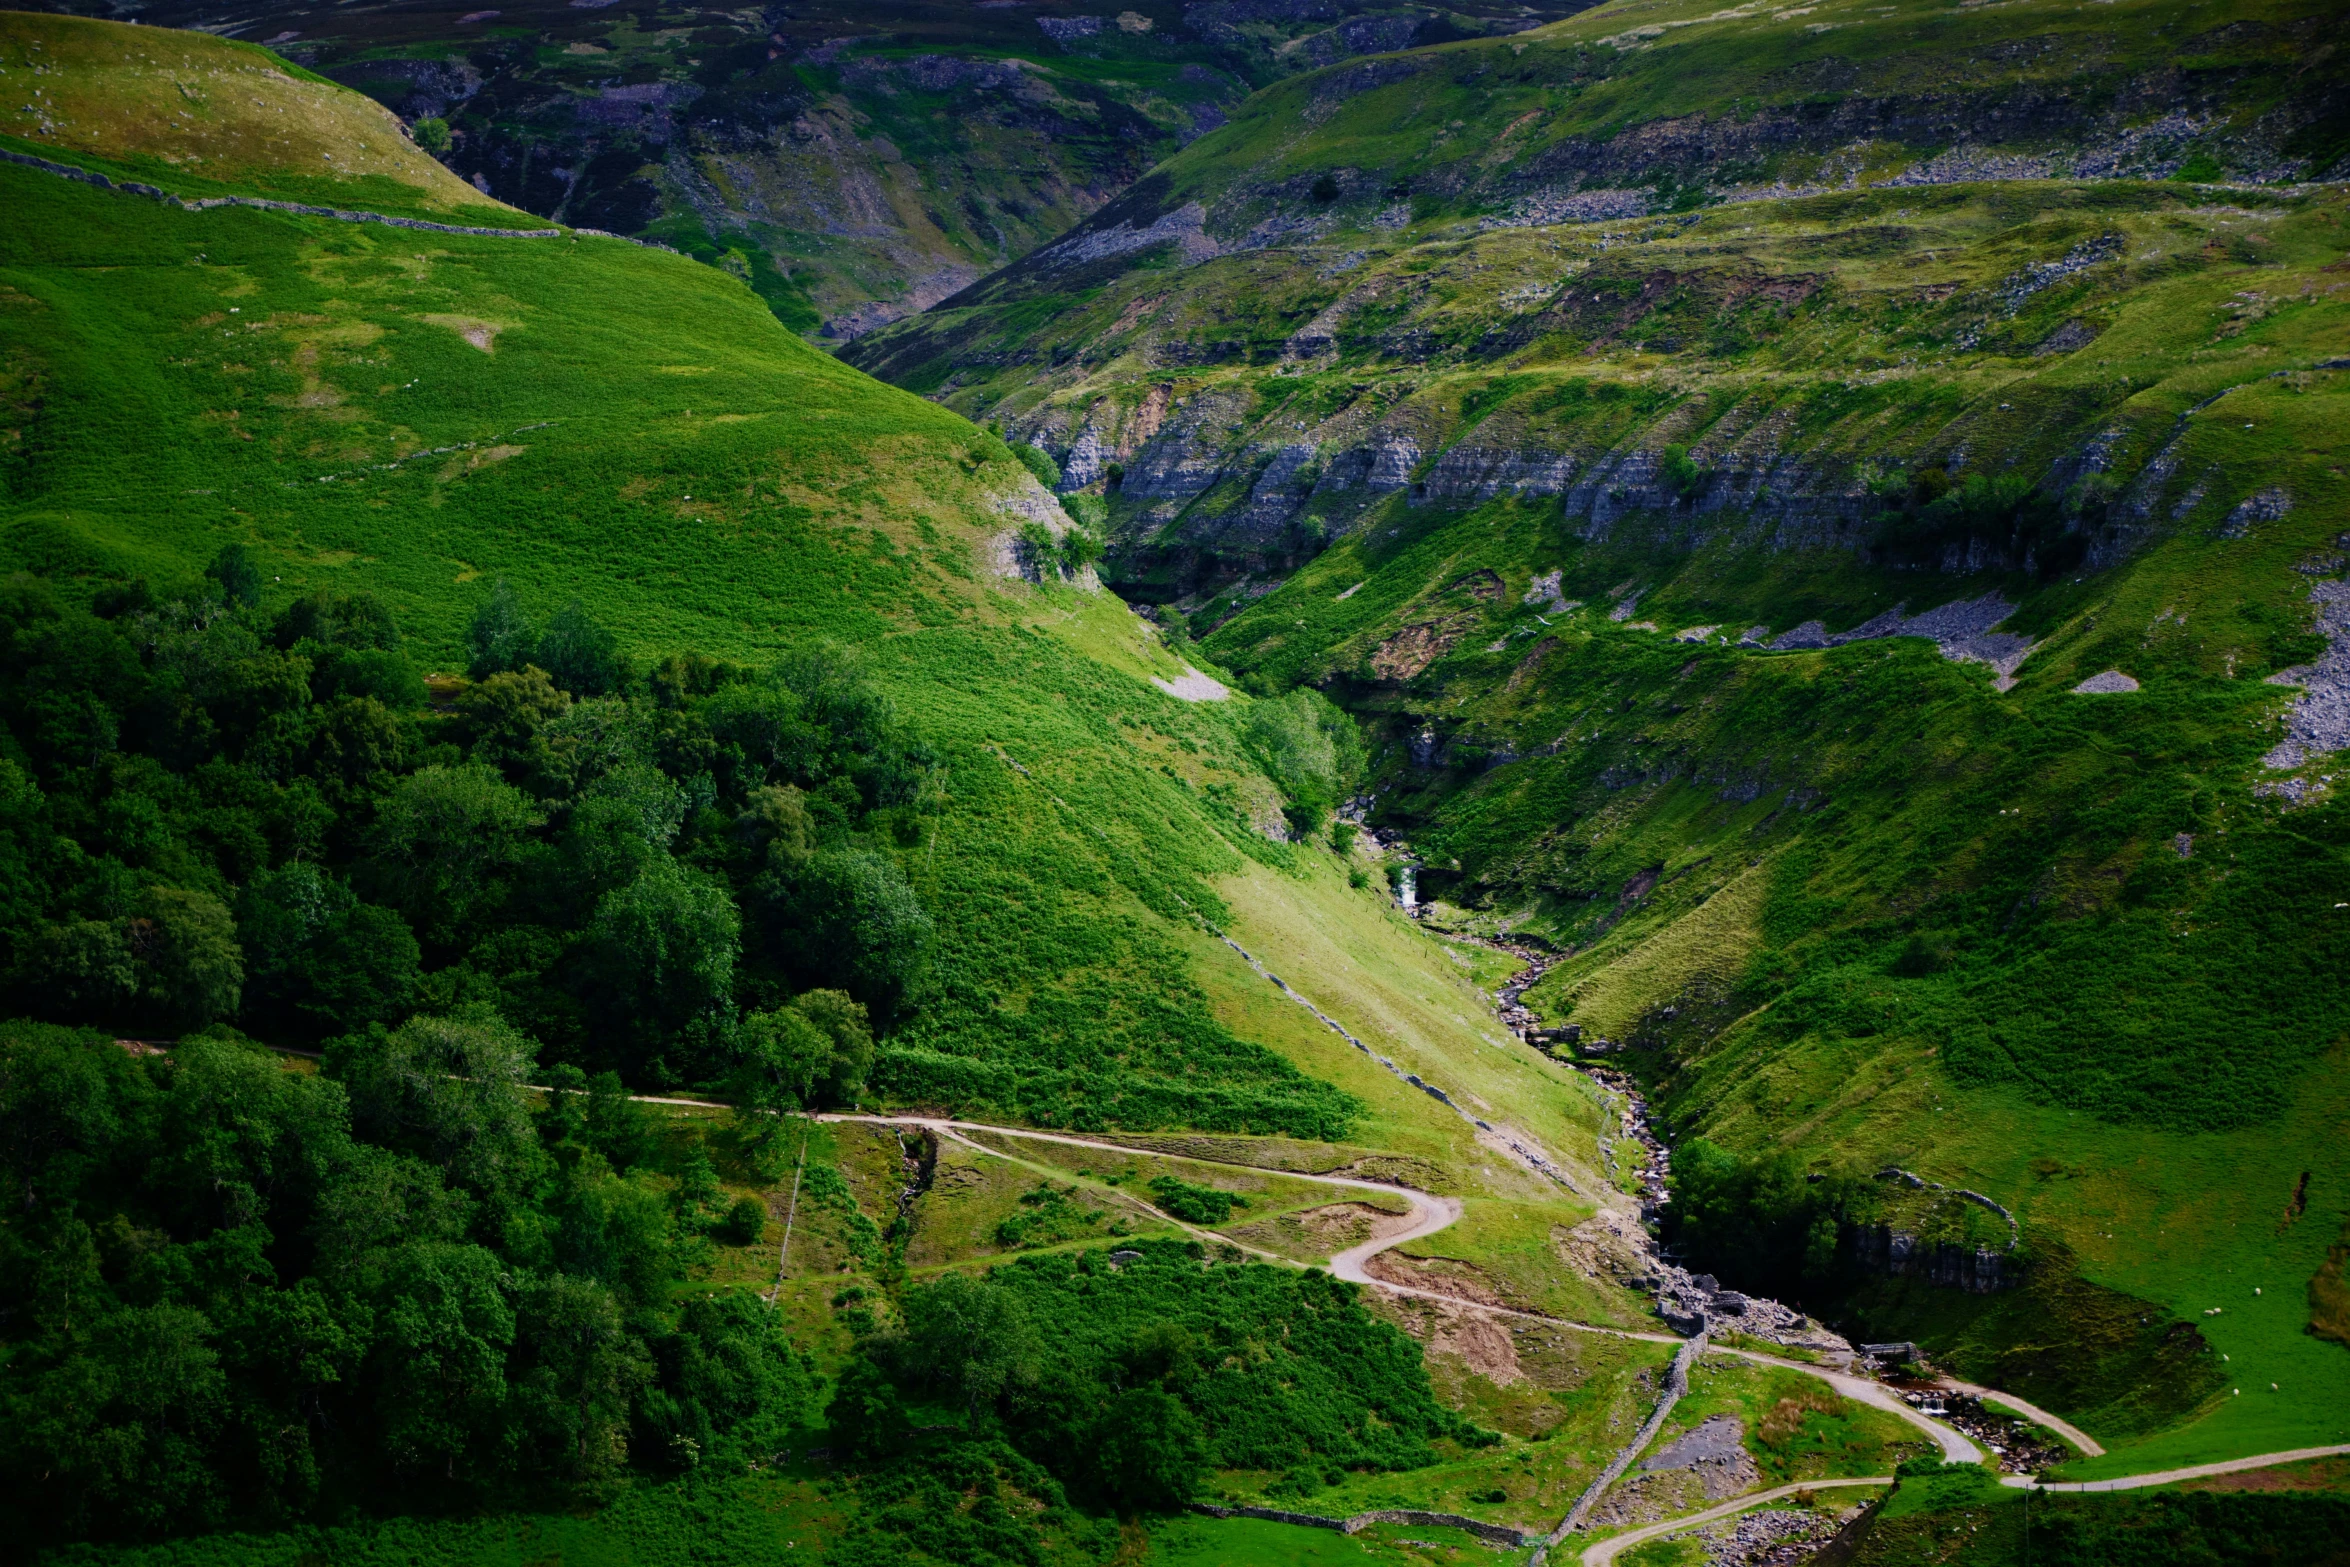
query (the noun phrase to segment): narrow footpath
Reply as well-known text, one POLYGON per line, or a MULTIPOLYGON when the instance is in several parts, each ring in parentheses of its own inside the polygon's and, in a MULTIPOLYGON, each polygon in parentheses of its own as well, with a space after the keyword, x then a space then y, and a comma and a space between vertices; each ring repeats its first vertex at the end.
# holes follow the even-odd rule
MULTIPOLYGON (((1688 1366, 1702 1353, 1727 1355, 1817 1378, 1845 1396, 1897 1416, 1933 1439, 1950 1462, 1979 1462, 1984 1455, 1966 1435, 1915 1410, 1875 1383, 1834 1369, 1745 1349, 1735 1349, 1669 1333, 1622 1329, 1472 1301, 1438 1291, 1394 1284, 1370 1275, 1365 1265, 1376 1255, 1441 1230, 1459 1219, 1459 1200, 1426 1194, 1403 1186, 1352 1177, 1279 1170, 1183 1154, 1187 1162, 1261 1176, 1268 1175, 1336 1188, 1372 1192, 1406 1201, 1412 1222, 1400 1232, 1337 1253, 1323 1268, 1344 1280, 1392 1295, 1422 1299, 1491 1316, 1533 1322, 1578 1332, 1682 1346, 1671 1381, 1685 1389, 1688 1366)), ((818 1120, 921 1129, 997 1159, 1014 1157, 973 1139, 973 1133, 1132 1155, 1154 1151, 1107 1140, 929 1116, 827 1113, 818 1120)), ((1184 1223, 1127 1192, 1138 1207, 1198 1237, 1285 1265, 1307 1266, 1239 1242, 1216 1231, 1184 1223)), ((1676 1393, 1661 1399, 1639 1436, 1616 1458, 1609 1481, 1635 1460, 1669 1412, 1676 1393)), ((1602 1483, 1586 1496, 1594 1504, 1607 1488, 1602 1483)))

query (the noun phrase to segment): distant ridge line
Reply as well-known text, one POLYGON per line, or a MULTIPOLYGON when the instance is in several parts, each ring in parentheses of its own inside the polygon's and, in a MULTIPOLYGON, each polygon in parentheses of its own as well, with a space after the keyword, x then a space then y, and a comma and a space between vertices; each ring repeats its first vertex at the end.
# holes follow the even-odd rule
MULTIPOLYGON (((140 182, 115 180, 101 173, 0 148, 0 160, 103 188, 143 196, 188 210, 203 210, 224 206, 237 206, 324 217, 354 223, 376 223, 408 229, 482 237, 559 238, 570 232, 562 228, 512 229, 446 224, 381 214, 236 195, 190 199, 140 182)), ((626 238, 593 230, 577 230, 603 237, 626 238)))

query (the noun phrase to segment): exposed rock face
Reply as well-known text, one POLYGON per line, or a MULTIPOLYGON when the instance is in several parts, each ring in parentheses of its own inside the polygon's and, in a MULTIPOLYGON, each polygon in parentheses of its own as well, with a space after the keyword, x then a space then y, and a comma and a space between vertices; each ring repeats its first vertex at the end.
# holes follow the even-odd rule
POLYGON ((2258 524, 2280 520, 2291 510, 2291 498, 2281 487, 2269 486, 2249 497, 2232 509, 2219 531, 2219 536, 2228 539, 2238 539, 2250 535, 2258 524))
POLYGON ((1992 1294, 2015 1283, 1999 1249, 1923 1242, 1918 1237, 1881 1225, 1855 1227, 1844 1238, 1855 1259, 1866 1271, 1900 1277, 1916 1277, 1937 1285, 1976 1294, 1992 1294))
POLYGON ((1695 1275, 1660 1258, 1651 1262, 1649 1275, 1659 1315, 1679 1332, 1692 1333, 1702 1330, 1733 1331, 1762 1341, 1809 1349, 1837 1362, 1849 1362, 1853 1352, 1849 1342, 1805 1315, 1775 1301, 1722 1288, 1711 1275, 1695 1275))
POLYGON ((1124 222, 1106 229, 1083 231, 1039 249, 1031 259, 1040 266, 1071 266, 1171 244, 1186 263, 1195 263, 1223 254, 1224 247, 1205 232, 1206 208, 1193 202, 1161 216, 1140 228, 1124 222))
MULTIPOLYGON (((1987 35, 1965 69, 1929 84, 1883 69, 1847 21, 1822 38, 1811 102, 1672 109, 1665 64, 1682 41, 1762 23, 1730 12, 1609 36, 1605 78, 1659 83, 1653 119, 1577 128, 1573 95, 1596 68, 1571 62, 1577 22, 1531 48, 1484 43, 1350 61, 1269 92, 1238 113, 1287 150, 1258 166, 1179 155, 1063 237, 957 298, 958 310, 894 328, 846 357, 1036 436, 1057 422, 1070 471, 1098 483, 1114 441, 1142 471, 1139 513, 1117 505, 1117 577, 1174 600, 1253 574, 1284 574, 1392 496, 1427 508, 1554 500, 1577 538, 1600 543, 1637 531, 1664 547, 1884 553, 1885 505, 1873 488, 1903 468, 2026 478, 2078 519, 2083 567, 2109 567, 2166 523, 2204 514, 2226 536, 2255 536, 2292 504, 2282 490, 2226 493, 2226 466, 2190 462, 2185 420, 2078 387, 2032 426, 1922 395, 1952 354, 2051 366, 2087 352, 2112 314, 2098 303, 2135 278, 2131 220, 2076 210, 1954 267, 1935 227, 1884 193, 1961 182, 2169 176, 2196 157, 2235 179, 2318 173, 2292 155, 2339 91, 2310 76, 2278 98, 2266 65, 2189 78, 2113 39, 2059 51, 2037 34, 1987 35), (1877 298, 1906 270, 1920 274, 1886 343, 1820 372, 1820 388, 1875 397, 1873 420, 1806 406, 1800 358, 1707 388, 1706 373, 1790 323, 1877 298), (1317 128, 1366 92, 1458 104, 1450 130, 1491 144, 1485 153, 1358 167, 1317 128), (1512 406, 1472 415, 1463 399, 1474 373, 1563 379, 1582 355, 1610 362, 1664 354, 1688 379, 1621 372, 1660 391, 1610 409, 1512 406), (1208 378, 1223 398, 1237 381, 1261 392, 1262 406, 1219 427, 1179 413, 1141 440, 1060 400, 1123 403, 1141 377, 1200 366, 1266 371, 1208 378), (1845 232, 1741 253, 1738 203, 1873 188, 1845 232), (1121 306, 1081 331, 990 321, 988 310, 1099 287, 1121 306), (1558 85, 1561 97, 1531 127, 1500 119, 1501 83, 1558 85), (1438 241, 1414 255, 1381 243, 1390 224, 1438 241), (1836 258, 1913 258, 1856 281, 1836 258), (1697 191, 1725 199, 1705 214, 1662 209, 1697 191), (1313 396, 1293 398, 1281 378, 1312 373, 1313 396)), ((1970 531, 1899 567, 1953 574, 2043 569, 2026 547, 1970 531)), ((1234 0, 1189 11, 1199 28, 1258 27, 1263 6, 1325 38, 1353 25, 1323 0, 1234 0)), ((2273 63, 2323 30, 2298 24, 2233 41, 2273 63)), ((2022 643, 1985 641, 1963 652, 1936 640, 2009 676, 2022 643)), ((2161 21, 2192 36, 2206 23, 2181 8, 2161 21)))

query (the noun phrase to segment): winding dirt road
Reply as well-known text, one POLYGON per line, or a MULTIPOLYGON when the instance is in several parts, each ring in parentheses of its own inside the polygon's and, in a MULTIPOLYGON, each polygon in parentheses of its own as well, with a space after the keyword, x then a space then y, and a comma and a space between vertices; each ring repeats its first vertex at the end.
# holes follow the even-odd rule
POLYGON ((1713 1345, 1710 1351, 1782 1369, 1804 1372, 1827 1383, 1844 1397, 1897 1416, 1936 1440, 1947 1463, 1980 1463, 1986 1455, 1973 1441, 1957 1429, 1925 1416, 1881 1385, 1848 1373, 1750 1350, 1713 1345))
MULTIPOLYGON (((1411 1297, 1576 1331, 1658 1343, 1684 1343, 1679 1335, 1600 1326, 1512 1308, 1484 1305, 1440 1292, 1392 1283, 1372 1276, 1365 1265, 1376 1255, 1440 1231, 1458 1220, 1463 1209, 1459 1199, 1432 1195, 1401 1186, 1353 1177, 1275 1170, 1181 1154, 1189 1162, 1261 1176, 1272 1175, 1319 1185, 1401 1198, 1410 1206, 1410 1223, 1398 1232, 1362 1243, 1332 1256, 1325 1268, 1337 1277, 1394 1295, 1411 1297)), ((1932 1437, 1950 1462, 1980 1462, 1984 1453, 1963 1433, 1923 1415, 1874 1382, 1833 1369, 1753 1351, 1709 1344, 1705 1350, 1821 1379, 1844 1396, 1892 1414, 1932 1437)), ((922 1128, 994 1157, 1011 1157, 970 1139, 972 1132, 1126 1154, 1151 1152, 1128 1145, 1077 1136, 934 1117, 834 1113, 819 1120, 922 1128)), ((1190 1233, 1224 1244, 1241 1245, 1220 1233, 1184 1223, 1123 1190, 1126 1199, 1190 1233)), ((1258 1256, 1275 1257, 1254 1247, 1242 1247, 1258 1256)))
POLYGON ((2315 1459, 2350 1454, 2350 1444, 2306 1448, 2110 1479, 2075 1482, 2043 1482, 2026 1475, 2002 1476, 2002 1484, 2013 1488, 2066 1493, 2108 1492, 2138 1489, 2315 1459))
MULTIPOLYGON (((1339 1278, 1393 1295, 1417 1298, 1568 1330, 1657 1343, 1684 1343, 1678 1335, 1601 1326, 1511 1308, 1485 1305, 1438 1292, 1395 1284, 1369 1275, 1366 1265, 1375 1255, 1440 1231, 1460 1219, 1461 1201, 1362 1178, 1271 1169, 1185 1154, 1174 1156, 1215 1168, 1403 1199, 1410 1208, 1410 1224, 1393 1234, 1359 1244, 1333 1256, 1325 1267, 1339 1278)), ((1964 1433, 1920 1413, 1881 1385, 1846 1372, 1746 1349, 1708 1343, 1704 1351, 1812 1376, 1849 1399, 1893 1415, 1935 1440, 1946 1462, 1980 1463, 1986 1455, 1964 1433)), ((832 1113, 817 1119, 924 1129, 994 1158, 1014 1157, 971 1139, 975 1133, 1131 1155, 1156 1151, 1093 1138, 935 1117, 832 1113)), ((2004 1485, 2074 1492, 2126 1490, 2349 1453, 2350 1445, 2293 1450, 2110 1480, 2042 1483, 2028 1476, 2004 1476, 2004 1485)), ((1737 1499, 1713 1509, 1601 1541, 1582 1555, 1586 1567, 1598 1567, 1634 1543, 1714 1520, 1798 1489, 1890 1483, 1886 1478, 1811 1481, 1737 1499)), ((2104 1450, 2074 1426, 2000 1390, 1957 1383, 1962 1392, 1999 1401, 2066 1437, 2092 1457, 2104 1450)), ((1289 1265, 1294 1261, 1184 1222, 1120 1188, 1124 1199, 1193 1235, 1289 1265)), ((655 1102, 698 1104, 702 1101, 668 1100, 655 1102)))

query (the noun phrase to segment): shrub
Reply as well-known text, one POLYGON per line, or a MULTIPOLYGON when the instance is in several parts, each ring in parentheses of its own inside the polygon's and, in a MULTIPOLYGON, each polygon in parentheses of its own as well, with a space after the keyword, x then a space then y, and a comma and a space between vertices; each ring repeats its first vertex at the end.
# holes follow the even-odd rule
POLYGON ((1691 457, 1687 445, 1674 444, 1666 446, 1659 465, 1659 484, 1675 502, 1692 499, 1702 491, 1706 480, 1706 473, 1691 457))
POLYGON ((1060 467, 1053 457, 1041 448, 1025 441, 1011 444, 1010 449, 1017 460, 1047 489, 1058 489, 1062 477, 1060 467))
POLYGON ((756 1197, 744 1196, 729 1207, 717 1233, 731 1245, 748 1246, 757 1243, 762 1235, 768 1215, 765 1203, 756 1197))
POLYGON ((1243 735, 1266 772, 1287 799, 1286 814, 1300 837, 1316 832, 1359 778, 1365 759, 1360 737, 1351 719, 1314 690, 1301 689, 1283 697, 1258 701, 1248 709, 1243 735))
POLYGON ((1235 1208, 1247 1208, 1246 1200, 1219 1189, 1193 1185, 1163 1174, 1149 1182, 1157 1206, 1174 1217, 1187 1223, 1209 1226, 1224 1224, 1235 1208))
POLYGON ((1047 524, 1039 520, 1032 519, 1024 523, 1020 531, 1020 547, 1025 563, 1040 581, 1049 573, 1057 571, 1060 555, 1060 542, 1047 524))
POLYGON ((1063 571, 1072 576, 1099 560, 1103 553, 1103 542, 1097 535, 1081 527, 1072 526, 1060 540, 1059 562, 1063 571))

